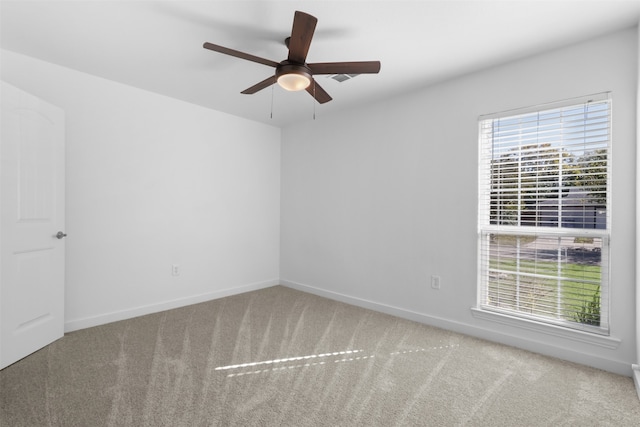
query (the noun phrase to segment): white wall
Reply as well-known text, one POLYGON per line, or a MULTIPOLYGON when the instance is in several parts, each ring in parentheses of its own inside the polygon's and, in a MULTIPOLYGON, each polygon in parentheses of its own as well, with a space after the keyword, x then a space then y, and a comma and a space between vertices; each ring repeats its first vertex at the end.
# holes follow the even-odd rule
POLYGON ((361 110, 291 126, 281 132, 275 128, 194 106, 2 50, 2 79, 64 108, 67 114, 67 331, 273 284, 280 278, 284 284, 414 319, 629 375, 635 356, 634 294, 635 256, 635 144, 638 38, 633 29, 557 51, 466 76, 361 110), (603 91, 613 91, 613 126, 612 335, 621 342, 613 349, 477 319, 470 314, 476 298, 477 119, 478 115, 603 91), (431 290, 427 278, 433 274, 442 276, 442 290, 431 290), (170 267, 174 262, 182 266, 182 276, 171 277, 170 267))
POLYGON ((451 329, 630 375, 635 356, 634 293, 635 257, 635 145, 637 65, 636 30, 632 29, 460 78, 363 109, 296 125, 282 130, 281 281, 286 285, 451 329), (480 115, 606 91, 613 91, 612 268, 611 332, 614 349, 474 318, 470 309, 476 303, 477 157, 477 120, 480 115), (442 277, 442 290, 431 290, 428 279, 431 274, 442 277))
MULTIPOLYGON (((636 237, 636 275, 635 279, 636 291, 636 355, 633 366, 633 377, 639 399, 640 397, 640 275, 637 268, 640 263, 640 174, 637 173, 640 168, 640 152, 636 147, 636 237)), ((640 105, 640 30, 638 33, 639 40, 638 45, 638 57, 637 55, 638 67, 637 105, 640 105)), ((636 141, 640 141, 640 110, 636 109, 636 141)))
POLYGON ((279 283, 279 259, 280 129, 192 105, 2 50, 2 79, 63 108, 67 118, 67 191, 66 330, 72 330, 279 283), (172 278, 170 266, 180 264, 182 275, 172 278))

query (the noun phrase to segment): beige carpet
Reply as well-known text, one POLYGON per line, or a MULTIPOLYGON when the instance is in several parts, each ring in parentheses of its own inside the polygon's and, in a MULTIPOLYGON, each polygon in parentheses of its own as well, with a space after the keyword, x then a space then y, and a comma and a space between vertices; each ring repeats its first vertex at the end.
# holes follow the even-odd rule
POLYGON ((267 289, 71 333, 55 343, 0 372, 0 426, 454 426, 640 426, 640 406, 632 379, 460 335, 277 286, 267 289))

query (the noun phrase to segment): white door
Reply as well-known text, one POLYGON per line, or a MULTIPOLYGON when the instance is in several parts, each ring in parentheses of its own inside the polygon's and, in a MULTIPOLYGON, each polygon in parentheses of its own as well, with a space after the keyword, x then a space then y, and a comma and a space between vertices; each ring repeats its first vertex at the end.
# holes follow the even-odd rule
POLYGON ((0 370, 63 336, 64 330, 64 239, 55 237, 58 231, 64 232, 64 114, 62 110, 16 88, 4 82, 0 82, 1 113, 0 168, 1 183, 0 190, 0 370))

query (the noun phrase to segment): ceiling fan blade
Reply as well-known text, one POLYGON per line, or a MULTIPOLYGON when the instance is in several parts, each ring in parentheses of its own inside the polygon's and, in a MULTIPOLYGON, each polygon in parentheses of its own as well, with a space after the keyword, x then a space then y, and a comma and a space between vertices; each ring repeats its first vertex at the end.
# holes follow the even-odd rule
POLYGON ((256 84, 249 88, 248 88, 241 92, 243 94, 253 94, 259 91, 276 83, 277 79, 275 75, 274 75, 256 84))
POLYGON ((356 74, 379 73, 381 65, 380 61, 364 61, 362 62, 344 62, 322 63, 312 63, 307 65, 311 70, 313 74, 356 74))
POLYGON ((311 84, 305 90, 314 97, 318 103, 323 104, 332 100, 332 98, 317 82, 313 78, 311 84))
POLYGON ((276 67, 279 65, 277 62, 267 59, 259 57, 232 49, 217 45, 211 43, 205 42, 203 46, 204 48, 221 53, 243 59, 262 64, 269 66, 276 67))
POLYGON ((289 42, 289 49, 288 60, 292 62, 303 64, 305 62, 317 22, 317 18, 303 12, 295 11, 291 36, 289 42))

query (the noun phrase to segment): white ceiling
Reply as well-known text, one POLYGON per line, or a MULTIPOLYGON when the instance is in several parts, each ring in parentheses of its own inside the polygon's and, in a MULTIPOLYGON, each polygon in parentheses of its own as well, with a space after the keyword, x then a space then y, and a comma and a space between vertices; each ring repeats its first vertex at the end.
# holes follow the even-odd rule
POLYGON ((196 104, 277 126, 313 118, 314 110, 317 117, 405 93, 456 76, 635 25, 640 15, 640 0, 502 1, 471 0, 405 1, 121 1, 55 1, 1 0, 1 48, 196 104), (325 76, 316 76, 317 81, 334 99, 320 106, 305 92, 288 93, 276 85, 252 95, 241 95, 241 91, 273 74, 274 68, 202 49, 205 41, 221 45, 279 62, 288 56, 283 40, 290 34, 295 9, 318 17, 316 31, 307 58, 308 62, 359 61, 381 60, 381 72, 376 75, 361 75, 342 84, 325 76))

